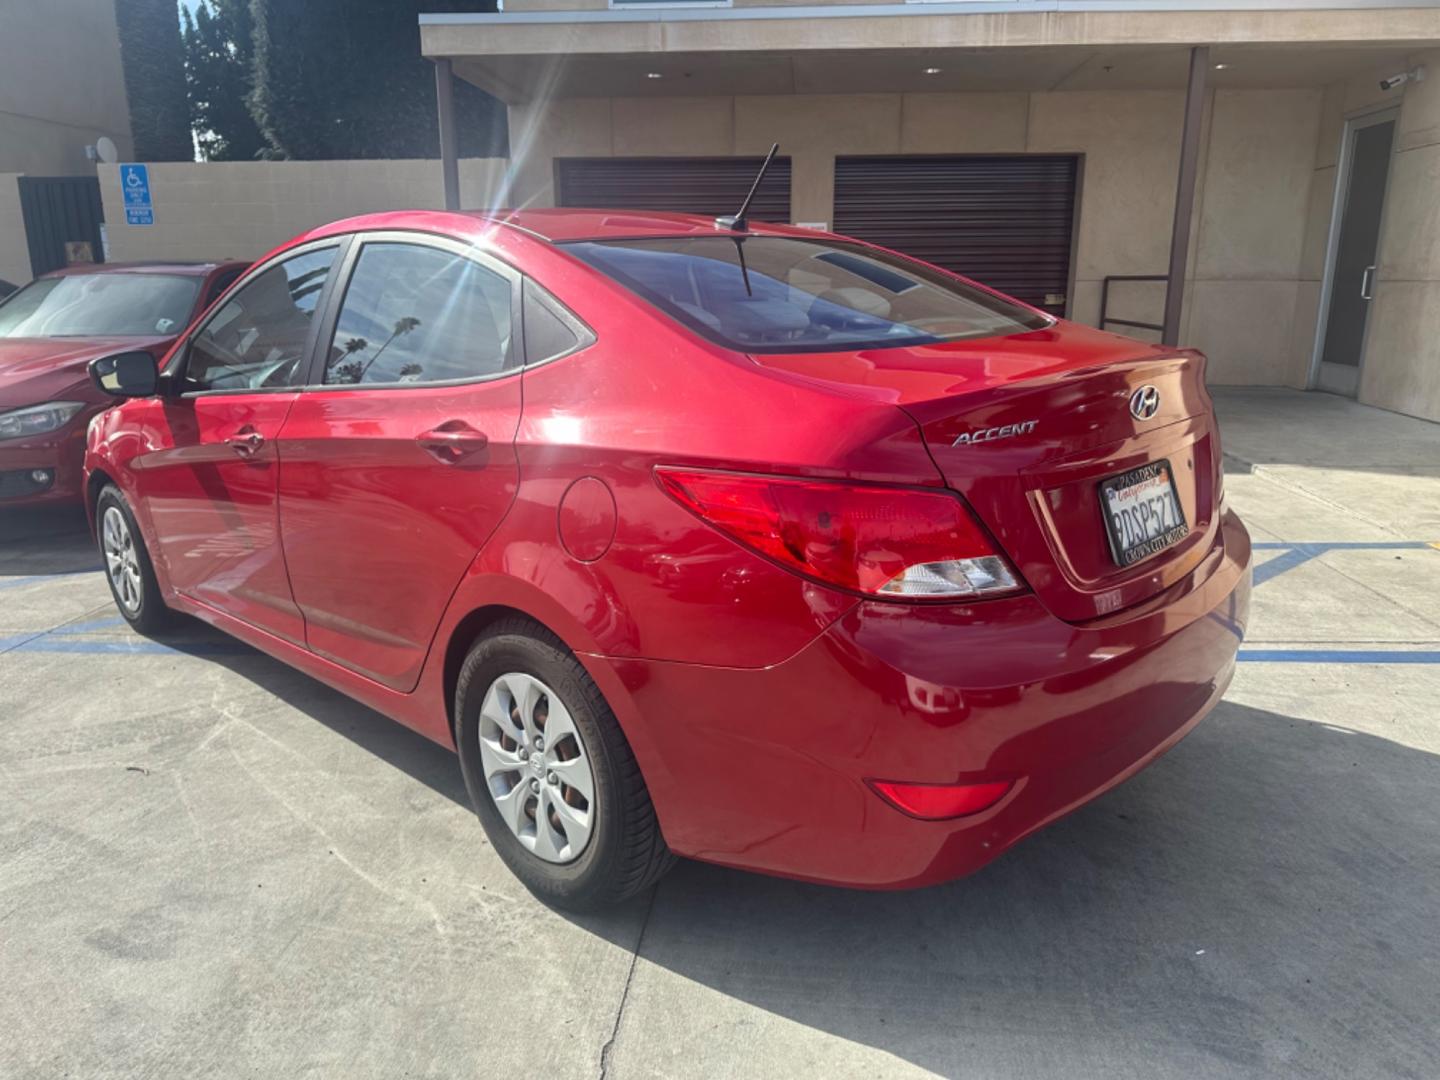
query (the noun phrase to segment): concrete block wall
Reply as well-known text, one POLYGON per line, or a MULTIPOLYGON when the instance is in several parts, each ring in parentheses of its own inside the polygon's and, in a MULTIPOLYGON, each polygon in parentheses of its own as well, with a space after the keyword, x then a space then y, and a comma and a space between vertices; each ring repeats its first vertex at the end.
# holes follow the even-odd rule
MULTIPOLYGON (((1085 155, 1071 317, 1093 324, 1099 317, 1101 280, 1108 275, 1166 272, 1184 104, 1182 93, 1169 91, 1079 92, 817 95, 561 100, 510 109, 517 203, 553 205, 553 158, 564 156, 718 155, 761 154, 776 140, 792 159, 792 213, 795 220, 833 222, 833 169, 836 154, 1074 152, 1085 155)), ((1318 89, 1216 91, 1208 108, 1182 338, 1210 354, 1212 382, 1303 386, 1307 356, 1301 273, 1323 95, 1318 89)), ((1163 285, 1115 285, 1111 314, 1159 322, 1163 285)))
POLYGON ((1181 339, 1204 350, 1211 360, 1211 380, 1216 383, 1304 386, 1309 356, 1297 343, 1297 332, 1303 338, 1307 321, 1300 307, 1300 271, 1323 93, 1318 89, 1215 92, 1213 96, 1197 203, 1195 232, 1181 339))
POLYGON ((16 285, 23 285, 32 278, 26 233, 23 220, 17 180, 21 174, 0 172, 0 278, 16 285))
MULTIPOLYGON (((149 166, 155 225, 127 226, 117 165, 103 165, 99 172, 111 261, 152 260, 253 259, 302 232, 340 218, 394 209, 439 209, 444 205, 440 163, 434 160, 192 163, 156 163, 149 166)), ((462 206, 482 208, 501 196, 507 159, 466 159, 460 163, 462 206)))

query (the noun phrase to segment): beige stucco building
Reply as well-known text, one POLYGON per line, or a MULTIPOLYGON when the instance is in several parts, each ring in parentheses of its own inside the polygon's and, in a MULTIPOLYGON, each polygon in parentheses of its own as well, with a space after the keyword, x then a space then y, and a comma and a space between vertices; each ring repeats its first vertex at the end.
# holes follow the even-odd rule
MULTIPOLYGON (((1043 302, 1075 319, 1096 324, 1106 277, 1167 275, 1176 215, 1192 58, 1199 58, 1192 146, 1194 164, 1177 338, 1210 354, 1212 382, 1326 387, 1398 411, 1440 420, 1440 50, 1440 8, 1381 0, 1000 0, 996 2, 816 4, 575 0, 509 0, 500 15, 422 15, 424 54, 509 103, 513 170, 501 201, 516 205, 575 204, 633 189, 644 199, 714 192, 716 159, 760 156, 776 141, 789 163, 789 220, 848 230, 899 247, 951 227, 956 257, 1001 266, 1003 250, 1033 251, 1036 262, 1063 256, 1061 280, 1045 287, 1043 302), (1074 204, 1039 241, 1026 233, 1041 203, 987 212, 1036 184, 1074 204), (1010 222, 988 255, 971 252, 965 234, 992 220, 1010 222), (1034 181, 1027 160, 1074 161, 1071 171, 1034 181), (1409 77, 1388 90, 1380 80, 1403 72, 1409 77)), ((1161 322, 1166 283, 1111 281, 1107 315, 1133 322, 1161 322)))
POLYGON ((85 153, 102 135, 110 138, 127 161, 132 153, 128 113, 113 0, 0 0, 0 279, 24 283, 31 275, 18 181, 19 176, 48 177, 96 176, 96 166, 85 153))

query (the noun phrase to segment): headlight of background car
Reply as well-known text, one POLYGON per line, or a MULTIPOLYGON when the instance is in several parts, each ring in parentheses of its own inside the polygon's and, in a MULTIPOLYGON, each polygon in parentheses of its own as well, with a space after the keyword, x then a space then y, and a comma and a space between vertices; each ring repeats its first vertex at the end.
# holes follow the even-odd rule
POLYGON ((83 402, 51 402, 0 413, 0 440, 43 434, 60 428, 85 407, 83 402))

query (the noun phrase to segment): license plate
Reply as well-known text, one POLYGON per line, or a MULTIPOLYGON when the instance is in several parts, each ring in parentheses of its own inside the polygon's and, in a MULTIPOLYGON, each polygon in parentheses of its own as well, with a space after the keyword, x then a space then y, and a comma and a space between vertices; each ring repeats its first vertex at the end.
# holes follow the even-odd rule
POLYGON ((1167 548, 1185 536, 1188 529, 1174 484, 1168 460, 1160 460, 1104 480, 1098 485, 1101 506, 1113 558, 1120 567, 1127 567, 1167 548))

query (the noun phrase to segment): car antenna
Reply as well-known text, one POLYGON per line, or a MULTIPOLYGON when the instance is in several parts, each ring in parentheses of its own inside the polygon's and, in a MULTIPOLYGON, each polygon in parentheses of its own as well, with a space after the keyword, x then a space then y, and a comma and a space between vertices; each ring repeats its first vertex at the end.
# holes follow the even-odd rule
POLYGON ((755 179, 749 192, 737 213, 733 215, 715 217, 714 222, 715 228, 741 232, 748 231, 747 216, 750 205, 779 147, 778 143, 773 143, 755 179))

